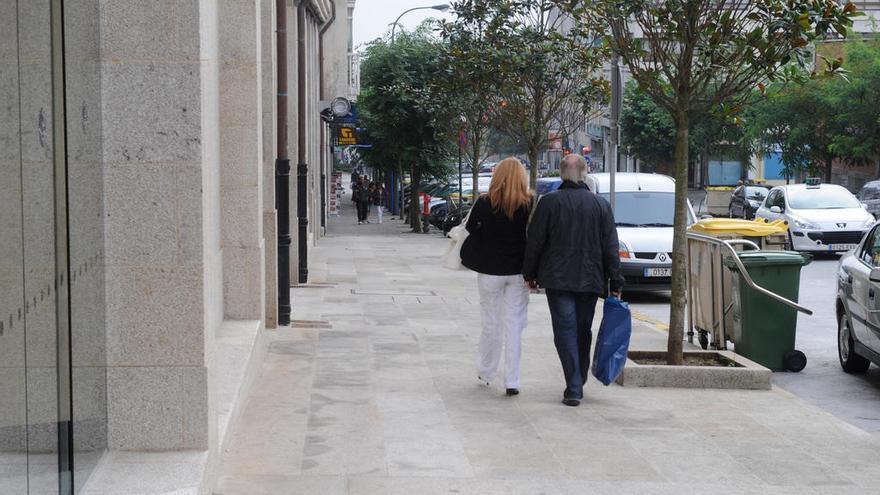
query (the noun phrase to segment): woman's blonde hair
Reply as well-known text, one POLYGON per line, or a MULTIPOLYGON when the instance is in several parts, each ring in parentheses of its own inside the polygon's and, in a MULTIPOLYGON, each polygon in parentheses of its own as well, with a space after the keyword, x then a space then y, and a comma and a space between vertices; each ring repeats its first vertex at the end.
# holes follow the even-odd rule
POLYGON ((517 158, 510 157, 503 160, 495 167, 489 189, 488 196, 491 204, 496 211, 503 210, 509 219, 513 219, 515 212, 520 208, 528 204, 531 199, 531 194, 528 188, 528 179, 525 167, 517 158))

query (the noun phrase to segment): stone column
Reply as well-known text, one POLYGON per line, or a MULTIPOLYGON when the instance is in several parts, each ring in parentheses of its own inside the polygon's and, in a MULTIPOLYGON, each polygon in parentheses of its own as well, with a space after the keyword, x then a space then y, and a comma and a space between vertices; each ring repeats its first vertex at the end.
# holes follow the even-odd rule
POLYGON ((263 225, 263 102, 261 74, 262 42, 260 34, 261 14, 260 0, 218 0, 220 19, 228 19, 219 32, 221 200, 221 238, 223 254, 224 317, 231 319, 263 320, 265 312, 265 273, 263 225))
POLYGON ((216 114, 212 106, 212 88, 216 88, 215 50, 217 13, 215 0, 133 2, 121 0, 105 0, 100 7, 101 72, 105 226, 104 234, 107 344, 108 444, 111 449, 136 450, 208 449, 210 440, 207 368, 216 309, 210 296, 219 292, 212 282, 208 256, 211 224, 212 167, 216 167, 216 114))
POLYGON ((261 51, 262 127, 262 136, 263 158, 262 162, 263 206, 263 236, 265 248, 265 324, 267 328, 276 328, 278 321, 277 239, 277 212, 275 206, 275 161, 277 157, 276 138, 276 97, 277 89, 275 17, 275 0, 260 0, 261 8, 261 23, 260 27, 261 51))

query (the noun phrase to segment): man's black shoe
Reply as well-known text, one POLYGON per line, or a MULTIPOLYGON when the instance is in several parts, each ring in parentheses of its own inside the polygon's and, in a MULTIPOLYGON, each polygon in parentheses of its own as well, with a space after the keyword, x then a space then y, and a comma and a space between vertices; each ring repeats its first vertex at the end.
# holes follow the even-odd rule
POLYGON ((562 401, 563 404, 567 406, 575 407, 579 406, 581 400, 577 399, 569 398, 564 398, 562 401))
POLYGON ((519 390, 516 388, 507 388, 506 391, 506 395, 509 396, 515 396, 519 394, 519 390))

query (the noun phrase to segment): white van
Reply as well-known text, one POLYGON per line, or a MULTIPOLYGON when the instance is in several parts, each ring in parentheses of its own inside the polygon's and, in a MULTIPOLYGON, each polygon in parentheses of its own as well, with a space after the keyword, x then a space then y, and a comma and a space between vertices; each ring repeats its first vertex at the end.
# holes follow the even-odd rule
MULTIPOLYGON (((626 280, 624 291, 638 291, 670 290, 671 284, 675 183, 672 178, 664 175, 643 173, 617 173, 615 181, 615 208, 614 212, 620 246, 621 271, 626 280)), ((591 190, 609 200, 610 174, 597 173, 588 175, 588 184, 591 190)), ((689 202, 688 205, 688 224, 694 223, 697 219, 689 202)))

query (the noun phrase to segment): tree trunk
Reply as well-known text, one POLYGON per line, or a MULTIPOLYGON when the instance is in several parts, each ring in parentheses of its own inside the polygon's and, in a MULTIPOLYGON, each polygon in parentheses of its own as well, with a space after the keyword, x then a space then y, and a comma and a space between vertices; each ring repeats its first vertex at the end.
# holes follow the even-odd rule
POLYGON ((397 165, 397 185, 396 183, 397 191, 395 197, 395 203, 393 206, 393 212, 398 215, 399 219, 403 221, 403 211, 402 211, 404 199, 402 196, 403 194, 404 181, 403 178, 403 167, 402 162, 398 160, 397 165))
POLYGON ((480 151, 480 144, 481 138, 475 131, 472 135, 471 159, 472 171, 472 195, 471 193, 472 200, 471 204, 474 204, 480 195, 479 187, 480 151))
POLYGON ((833 157, 827 157, 825 163, 825 177, 824 182, 827 184, 832 184, 833 157))
POLYGON ((689 118, 687 114, 678 115, 677 122, 675 157, 675 204, 673 236, 671 304, 670 309, 670 324, 668 332, 667 361, 668 365, 681 365, 683 357, 683 339, 685 323, 685 314, 687 303, 687 241, 686 234, 688 215, 688 200, 689 118))
POLYGON ((528 150, 528 155, 530 163, 529 176, 529 184, 531 190, 536 191, 538 166, 538 159, 540 151, 537 147, 530 144, 528 150))
POLYGON ((410 218, 410 225, 412 232, 416 233, 421 232, 421 220, 422 200, 419 194, 420 192, 421 170, 419 165, 412 165, 411 184, 410 218))

